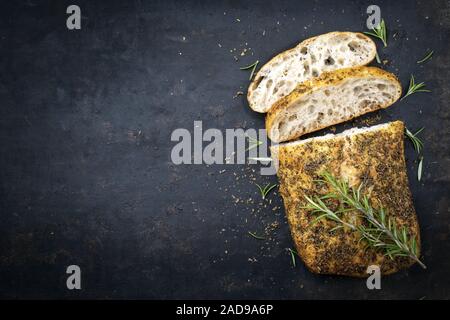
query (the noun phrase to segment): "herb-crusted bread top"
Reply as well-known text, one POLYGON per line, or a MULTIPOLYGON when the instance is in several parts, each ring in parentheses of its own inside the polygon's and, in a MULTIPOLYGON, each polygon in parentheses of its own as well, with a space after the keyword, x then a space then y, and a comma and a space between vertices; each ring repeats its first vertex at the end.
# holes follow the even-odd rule
MULTIPOLYGON (((420 254, 420 231, 408 185, 404 155, 404 126, 402 122, 396 121, 390 123, 362 129, 351 129, 336 135, 329 135, 283 144, 272 148, 272 156, 276 156, 279 161, 278 175, 280 182, 280 189, 294 241, 300 256, 311 271, 323 274, 333 274, 362 277, 367 276, 366 270, 369 265, 379 265, 383 274, 389 274, 412 265, 413 261, 406 257, 388 258, 383 252, 367 247, 356 232, 345 229, 332 230, 336 225, 333 221, 322 220, 315 224, 310 223, 317 217, 303 207, 307 204, 305 195, 311 197, 323 195, 329 191, 326 186, 317 183, 321 173, 326 170, 335 176, 348 182, 350 186, 357 187, 364 181, 364 192, 369 193, 371 203, 374 208, 382 206, 386 211, 387 216, 394 220, 399 227, 406 227, 409 234, 417 238, 418 254, 420 254)), ((360 223, 355 217, 355 212, 350 212, 343 216, 344 220, 360 223)))

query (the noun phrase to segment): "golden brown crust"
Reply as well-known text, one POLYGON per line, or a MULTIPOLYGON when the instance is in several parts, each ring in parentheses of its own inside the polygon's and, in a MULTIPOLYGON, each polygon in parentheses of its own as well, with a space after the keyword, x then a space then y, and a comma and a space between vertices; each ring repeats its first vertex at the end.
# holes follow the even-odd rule
MULTIPOLYGON (((331 86, 335 86, 342 82, 351 78, 363 78, 368 77, 384 78, 387 80, 391 80, 397 87, 397 95, 394 99, 394 102, 400 98, 402 93, 402 89, 401 84, 395 75, 379 68, 363 66, 359 67, 341 69, 331 72, 326 72, 316 78, 304 82, 300 84, 288 95, 276 102, 268 113, 265 120, 267 133, 271 140, 277 142, 282 142, 272 134, 273 125, 276 123, 276 120, 280 113, 284 112, 290 105, 312 93, 313 91, 322 90, 327 87, 331 86)), ((362 114, 354 114, 344 121, 337 119, 333 124, 322 123, 317 125, 314 131, 317 131, 331 125, 350 120, 362 114)), ((370 112, 378 110, 382 108, 386 108, 393 104, 391 103, 383 105, 379 105, 375 104, 371 105, 370 112)), ((309 132, 305 132, 291 137, 287 140, 295 139, 309 132)))
POLYGON ((314 41, 319 37, 323 36, 327 36, 331 37, 334 35, 338 35, 353 34, 364 39, 373 45, 374 50, 373 55, 367 62, 367 64, 371 62, 375 57, 376 51, 376 46, 372 39, 364 34, 359 32, 339 31, 335 31, 324 34, 319 35, 306 39, 298 44, 294 47, 286 50, 278 54, 273 57, 262 67, 259 70, 255 75, 253 79, 248 88, 247 95, 247 100, 250 106, 253 110, 257 112, 261 112, 253 105, 255 104, 252 98, 253 92, 258 86, 258 85, 262 79, 264 73, 267 68, 271 68, 272 64, 284 59, 284 57, 288 55, 299 47, 307 46, 314 41))
POLYGON ((408 258, 400 257, 393 260, 383 255, 383 253, 370 248, 365 249, 357 233, 342 229, 331 231, 335 224, 326 219, 314 225, 310 224, 315 216, 302 208, 306 203, 304 195, 312 196, 321 195, 327 192, 326 188, 314 181, 325 170, 342 179, 346 179, 353 186, 357 186, 364 180, 366 190, 370 190, 370 199, 374 207, 382 206, 386 209, 387 215, 395 220, 399 227, 405 226, 411 235, 418 236, 418 248, 420 252, 420 236, 419 227, 409 188, 405 165, 403 140, 404 136, 404 126, 402 122, 396 121, 375 130, 322 139, 309 139, 305 142, 280 145, 277 151, 279 162, 278 176, 280 181, 280 192, 283 198, 292 235, 299 254, 307 266, 312 272, 324 274, 333 274, 362 277, 367 276, 366 270, 369 265, 379 265, 383 274, 390 274, 412 265, 413 261, 408 258))

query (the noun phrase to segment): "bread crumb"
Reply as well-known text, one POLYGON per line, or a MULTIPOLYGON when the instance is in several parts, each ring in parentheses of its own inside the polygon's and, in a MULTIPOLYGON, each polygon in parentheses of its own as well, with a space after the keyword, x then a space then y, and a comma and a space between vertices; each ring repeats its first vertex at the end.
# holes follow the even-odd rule
POLYGON ((237 91, 235 95, 234 94, 233 99, 238 98, 236 97, 241 96, 245 94, 241 91, 237 91))

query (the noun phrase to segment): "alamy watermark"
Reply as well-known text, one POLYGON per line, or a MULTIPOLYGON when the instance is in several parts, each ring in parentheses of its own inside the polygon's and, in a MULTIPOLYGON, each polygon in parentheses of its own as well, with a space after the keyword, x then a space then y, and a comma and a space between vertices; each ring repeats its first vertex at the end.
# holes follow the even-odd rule
POLYGON ((379 266, 377 265, 371 265, 367 267, 366 273, 370 274, 366 281, 366 285, 369 290, 373 290, 375 289, 380 290, 381 288, 381 271, 379 266))
POLYGON ((66 272, 69 275, 66 281, 66 283, 67 289, 72 290, 76 289, 79 290, 81 289, 81 270, 79 266, 77 265, 71 265, 67 267, 66 272))
POLYGON ((71 15, 66 19, 66 25, 69 30, 77 30, 81 29, 81 10, 79 6, 77 5, 71 5, 67 7, 66 12, 66 13, 71 15))
POLYGON ((274 175, 276 172, 278 157, 269 157, 269 148, 276 148, 277 144, 270 142, 267 137, 266 129, 241 129, 243 128, 221 130, 213 128, 203 129, 202 121, 194 121, 193 133, 185 128, 179 128, 174 130, 171 135, 171 142, 178 142, 172 149, 171 154, 171 159, 174 164, 257 164, 259 163, 263 165, 260 171, 261 175, 274 175))
POLYGON ((369 15, 366 21, 366 25, 369 30, 371 30, 375 28, 380 25, 381 19, 381 10, 379 6, 377 5, 371 5, 367 7, 366 13, 369 14, 369 15))

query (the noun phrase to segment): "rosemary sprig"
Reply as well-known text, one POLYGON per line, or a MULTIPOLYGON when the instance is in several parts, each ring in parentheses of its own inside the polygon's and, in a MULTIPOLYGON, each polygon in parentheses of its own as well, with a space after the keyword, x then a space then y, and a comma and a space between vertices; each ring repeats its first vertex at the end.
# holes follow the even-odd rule
POLYGON ((423 156, 421 156, 419 161, 418 168, 417 177, 419 182, 421 181, 423 169, 423 156))
POLYGON ((271 185, 269 182, 264 188, 258 184, 256 184, 259 190, 263 200, 265 199, 267 195, 271 190, 277 186, 276 184, 271 185))
POLYGON ((255 233, 248 231, 248 234, 254 238, 260 240, 265 240, 265 238, 257 235, 255 233))
POLYGON ((406 136, 410 139, 413 144, 414 148, 419 155, 423 147, 423 142, 416 136, 421 132, 422 132, 424 128, 422 126, 422 128, 417 131, 417 132, 413 134, 408 128, 405 128, 405 132, 406 136))
POLYGON ((433 50, 431 51, 422 59, 418 61, 417 60, 417 64, 420 64, 425 62, 431 58, 434 52, 433 50))
MULTIPOLYGON (((414 134, 406 128, 405 129, 405 133, 407 137, 411 140, 418 155, 420 155, 423 148, 423 142, 416 136, 424 129, 423 127, 420 129, 415 133, 414 134)), ((423 156, 420 156, 417 171, 417 178, 419 182, 421 181, 423 170, 423 156)))
POLYGON ((366 32, 364 32, 365 34, 378 38, 383 42, 385 48, 386 46, 387 48, 387 31, 384 19, 382 19, 380 23, 377 27, 373 28, 372 31, 366 32))
POLYGON ((261 141, 252 137, 247 135, 247 137, 249 140, 249 147, 244 151, 248 151, 258 147, 259 145, 263 144, 263 141, 261 141))
POLYGON ((249 79, 250 80, 252 79, 257 66, 259 62, 259 60, 255 61, 253 64, 243 67, 241 67, 240 70, 247 70, 251 69, 251 73, 249 79))
POLYGON ((290 248, 288 248, 289 253, 290 251, 291 259, 294 269, 296 266, 296 260, 295 255, 297 255, 297 252, 290 248))
POLYGON ((420 260, 418 256, 416 237, 408 234, 405 227, 399 228, 394 220, 386 216, 386 211, 382 208, 376 209, 371 206, 368 195, 362 195, 363 182, 357 189, 352 188, 344 181, 338 179, 327 172, 322 174, 322 181, 328 184, 332 190, 324 196, 312 198, 305 196, 308 203, 306 208, 319 216, 312 221, 314 223, 324 218, 334 221, 338 224, 333 230, 344 227, 360 234, 360 241, 364 240, 369 246, 379 250, 383 250, 385 254, 391 258, 402 256, 406 256, 418 263, 424 270, 426 267, 420 260), (344 221, 341 217, 342 213, 353 211, 358 212, 358 216, 364 220, 365 224, 357 225, 344 221), (327 199, 338 200, 342 206, 336 211, 332 210, 323 202, 327 199))
POLYGON ((402 100, 408 96, 414 93, 421 92, 430 92, 430 90, 424 89, 423 88, 425 87, 425 83, 423 82, 416 84, 415 81, 414 77, 412 74, 410 79, 409 86, 407 93, 399 100, 402 100))

